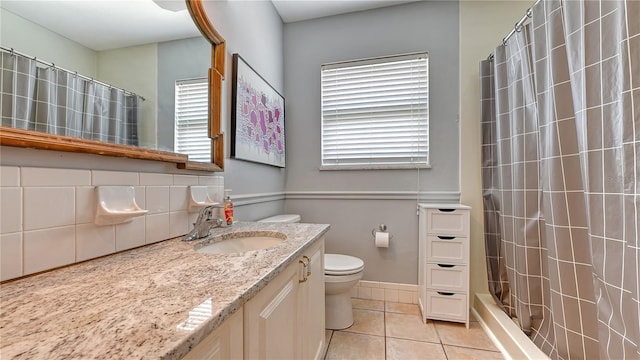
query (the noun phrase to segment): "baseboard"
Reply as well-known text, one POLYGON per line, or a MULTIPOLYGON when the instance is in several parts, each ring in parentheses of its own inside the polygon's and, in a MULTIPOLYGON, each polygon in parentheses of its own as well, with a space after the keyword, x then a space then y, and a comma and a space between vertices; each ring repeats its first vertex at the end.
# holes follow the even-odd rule
POLYGON ((418 304, 418 286, 411 284, 394 283, 370 281, 360 280, 358 284, 352 290, 352 298, 356 298, 370 300, 376 300, 412 304, 418 304))
POLYGON ((549 360, 550 358, 538 348, 502 310, 495 302, 492 296, 488 294, 476 294, 474 304, 472 311, 473 315, 480 323, 489 336, 507 359, 549 360))

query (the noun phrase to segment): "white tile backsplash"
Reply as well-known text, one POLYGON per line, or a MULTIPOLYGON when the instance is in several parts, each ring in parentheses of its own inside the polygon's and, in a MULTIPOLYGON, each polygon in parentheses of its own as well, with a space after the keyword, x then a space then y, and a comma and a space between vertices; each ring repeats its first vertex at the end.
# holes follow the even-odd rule
POLYGON ((145 221, 146 217, 142 217, 134 218, 132 221, 122 224, 115 225, 116 246, 116 251, 120 251, 144 245, 145 243, 145 221))
POLYGON ((221 176, 195 175, 180 175, 115 171, 63 169, 8 166, 0 166, 0 281, 6 280, 43 271, 124 250, 184 235, 192 228, 198 213, 188 213, 188 186, 205 184, 217 194, 225 187, 221 176), (96 206, 95 187, 104 185, 134 186, 136 201, 141 208, 150 210, 150 213, 126 223, 108 226, 95 226, 94 221, 96 206))
POLYGON ((145 244, 153 243, 167 239, 171 238, 170 221, 170 213, 162 213, 160 214, 146 215, 145 234, 145 244))
POLYGON ((75 262, 75 226, 66 226, 64 227, 50 228, 42 230, 26 231, 23 232, 24 253, 24 274, 26 275, 70 264, 75 262))
POLYGON ((0 166, 0 187, 16 187, 20 186, 20 167, 4 166, 0 166))
POLYGON ((23 190, 19 187, 2 187, 0 190, 0 233, 4 234, 7 233, 12 233, 22 231, 23 225, 23 190))
POLYGON ((22 261, 23 257, 22 250, 22 232, 4 234, 0 235, 0 281, 2 281, 22 276, 22 261))
POLYGON ((65 169, 37 168, 24 167, 21 170, 21 185, 24 187, 30 187, 73 186, 91 185, 91 170, 65 169))
POLYGON ((108 171, 96 170, 92 170, 92 185, 121 185, 132 186, 139 185, 139 174, 136 172, 108 171))
POLYGON ((173 181, 174 177, 170 174, 146 173, 139 173, 139 185, 148 186, 169 186, 174 184, 173 181))
POLYGON ((82 261, 116 252, 115 235, 115 225, 99 226, 92 224, 81 224, 76 226, 76 261, 82 261))
POLYGON ((170 212, 170 237, 176 237, 185 235, 189 230, 188 215, 187 211, 180 211, 176 212, 170 212))
POLYGON ((181 185, 185 186, 194 185, 198 185, 198 176, 196 175, 173 175, 173 185, 181 185))
POLYGON ((220 177, 216 176, 199 176, 199 185, 218 185, 220 177))
POLYGON ((75 224, 75 187, 28 187, 23 189, 24 193, 24 230, 31 230, 62 226, 75 224))
POLYGON ((165 213, 170 211, 170 186, 146 186, 146 209, 149 210, 149 214, 165 213))
POLYGON ((75 188, 76 194, 76 204, 75 223, 80 224, 93 223, 95 215, 96 209, 96 194, 95 187, 91 186, 82 186, 75 188))
POLYGON ((135 200, 139 207, 143 209, 147 209, 146 196, 146 187, 142 186, 136 186, 135 188, 134 186, 135 196, 135 200))
POLYGON ((170 211, 187 211, 189 202, 189 191, 187 186, 170 186, 170 211))

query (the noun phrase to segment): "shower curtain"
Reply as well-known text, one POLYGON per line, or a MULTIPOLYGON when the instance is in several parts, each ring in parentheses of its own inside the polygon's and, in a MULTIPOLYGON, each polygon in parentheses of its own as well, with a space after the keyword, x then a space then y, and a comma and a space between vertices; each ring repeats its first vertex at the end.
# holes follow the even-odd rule
POLYGON ((536 345, 554 359, 640 359, 640 275, 640 7, 640 1, 542 1, 533 7, 531 21, 495 50, 493 59, 481 62, 482 104, 482 165, 485 235, 489 289, 496 300, 530 337, 536 345))
POLYGON ((37 60, 2 51, 0 60, 1 70, 0 77, 0 106, 2 117, 2 125, 10 127, 121 144, 138 145, 137 133, 139 114, 139 97, 114 88, 86 80, 66 71, 53 67, 42 68, 37 66, 37 60))

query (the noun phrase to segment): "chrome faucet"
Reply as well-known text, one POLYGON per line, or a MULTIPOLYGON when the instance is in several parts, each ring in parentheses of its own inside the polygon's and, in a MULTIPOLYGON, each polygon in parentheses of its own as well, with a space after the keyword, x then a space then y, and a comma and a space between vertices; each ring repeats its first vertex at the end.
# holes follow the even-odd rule
POLYGON ((205 207, 200 210, 197 220, 194 224, 194 228, 183 238, 183 241, 191 241, 207 237, 211 229, 216 227, 220 227, 224 220, 220 218, 214 219, 213 216, 213 209, 224 208, 220 205, 211 205, 205 207))

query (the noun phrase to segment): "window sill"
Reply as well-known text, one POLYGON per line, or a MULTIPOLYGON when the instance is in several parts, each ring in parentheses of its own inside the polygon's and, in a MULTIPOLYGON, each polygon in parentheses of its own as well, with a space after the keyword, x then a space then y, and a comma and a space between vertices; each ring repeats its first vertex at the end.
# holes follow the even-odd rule
POLYGON ((423 164, 419 165, 413 164, 397 164, 395 165, 391 164, 389 165, 323 165, 319 167, 320 171, 348 170, 401 170, 424 169, 429 169, 431 168, 430 164, 423 164))

